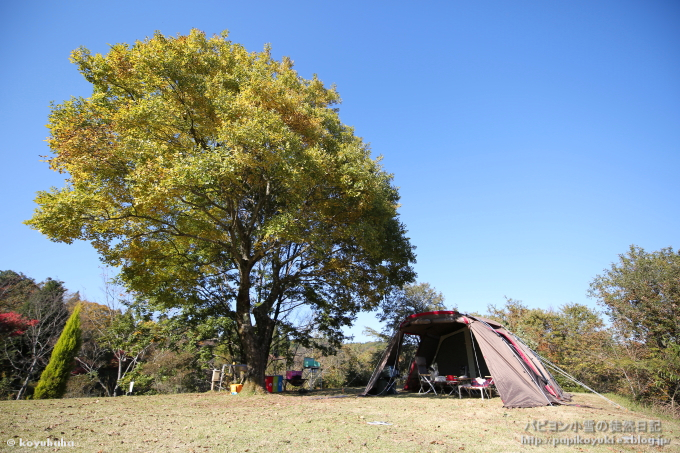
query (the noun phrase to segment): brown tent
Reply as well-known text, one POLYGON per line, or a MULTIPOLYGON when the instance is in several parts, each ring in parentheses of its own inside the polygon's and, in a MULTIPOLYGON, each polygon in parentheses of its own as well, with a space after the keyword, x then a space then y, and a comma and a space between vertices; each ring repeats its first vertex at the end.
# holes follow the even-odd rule
MULTIPOLYGON (((467 373, 470 378, 492 376, 497 389, 505 407, 532 407, 556 404, 569 400, 570 396, 564 392, 530 349, 496 322, 476 316, 465 315, 452 311, 437 311, 410 315, 402 322, 387 347, 363 394, 368 395, 379 394, 378 388, 385 388, 378 384, 385 368, 400 370, 399 355, 405 334, 420 337, 416 356, 425 357, 427 366, 437 365, 439 375, 458 375, 467 373)), ((420 386, 414 362, 410 362, 404 391, 418 391, 420 386)))

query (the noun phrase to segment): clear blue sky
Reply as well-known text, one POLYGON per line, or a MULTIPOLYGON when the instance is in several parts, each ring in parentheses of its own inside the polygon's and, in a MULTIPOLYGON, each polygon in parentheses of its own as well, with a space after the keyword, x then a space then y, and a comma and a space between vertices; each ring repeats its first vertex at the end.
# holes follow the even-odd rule
MULTIPOLYGON (((586 295, 589 283, 633 243, 651 251, 666 247, 680 248, 680 1, 568 1, 314 2, 172 1, 21 1, 0 3, 0 130, 2 209, 0 216, 0 270, 12 269, 39 280, 57 278, 92 301, 104 302, 98 257, 87 243, 68 245, 53 243, 21 223, 33 214, 35 191, 63 185, 63 179, 39 159, 50 151, 44 142, 49 103, 91 94, 88 85, 68 60, 69 52, 82 44, 94 52, 106 52, 109 44, 139 40, 158 30, 167 35, 186 34, 193 27, 212 35, 228 28, 231 39, 254 51, 271 42, 275 56, 289 55, 304 78, 316 73, 327 84, 336 84, 343 99, 340 116, 384 158, 384 167, 394 175, 402 197, 401 215, 418 255, 418 281, 428 282, 445 295, 447 304, 463 311, 485 311, 488 304, 502 305, 506 296, 522 300, 531 307, 554 308, 571 302, 595 305, 586 295)), ((355 334, 366 325, 377 327, 372 315, 361 315, 355 334)))

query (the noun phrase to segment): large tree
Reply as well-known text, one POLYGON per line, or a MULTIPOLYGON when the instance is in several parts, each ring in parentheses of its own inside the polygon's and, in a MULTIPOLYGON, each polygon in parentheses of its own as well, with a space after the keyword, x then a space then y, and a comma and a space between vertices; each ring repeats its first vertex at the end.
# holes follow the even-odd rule
POLYGON ((255 54, 228 40, 226 34, 209 38, 195 29, 187 36, 167 37, 158 33, 133 45, 117 44, 105 55, 93 55, 84 47, 72 52, 72 60, 94 88, 90 98, 75 98, 53 107, 49 121, 50 167, 67 175, 66 187, 38 193, 38 209, 28 224, 57 241, 69 243, 77 239, 90 241, 108 264, 122 267, 120 276, 128 288, 149 299, 157 307, 181 307, 194 316, 227 316, 234 321, 248 369, 248 380, 261 386, 272 336, 276 325, 295 335, 294 316, 304 305, 313 318, 315 330, 336 342, 342 339, 341 327, 352 322, 358 310, 374 308, 389 289, 412 280, 413 249, 397 216, 398 192, 365 143, 340 121, 335 105, 340 101, 335 89, 326 88, 316 76, 306 80, 297 74, 290 59, 273 60, 269 48, 255 54))
POLYGON ((669 405, 676 412, 680 404, 680 253, 669 247, 655 252, 647 252, 641 247, 631 245, 627 253, 619 255, 619 260, 592 281, 589 294, 598 300, 605 309, 617 334, 619 350, 617 362, 624 364, 623 371, 632 393, 636 396, 669 405))
POLYGON ((594 279, 590 286, 589 294, 601 303, 619 331, 624 337, 631 338, 646 344, 650 347, 665 348, 669 342, 680 344, 680 253, 668 248, 649 253, 640 247, 632 245, 627 253, 619 255, 619 263, 612 263, 611 267, 594 279))

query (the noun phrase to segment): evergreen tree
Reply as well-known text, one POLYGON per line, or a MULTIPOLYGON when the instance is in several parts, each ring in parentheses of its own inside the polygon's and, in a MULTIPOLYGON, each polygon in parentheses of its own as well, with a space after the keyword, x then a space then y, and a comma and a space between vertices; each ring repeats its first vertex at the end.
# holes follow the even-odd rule
POLYGON ((34 398, 39 399, 58 398, 62 397, 66 389, 66 385, 72 369, 74 359, 80 348, 81 344, 81 330, 80 313, 82 305, 78 304, 67 322, 54 348, 49 362, 42 374, 34 393, 34 398))

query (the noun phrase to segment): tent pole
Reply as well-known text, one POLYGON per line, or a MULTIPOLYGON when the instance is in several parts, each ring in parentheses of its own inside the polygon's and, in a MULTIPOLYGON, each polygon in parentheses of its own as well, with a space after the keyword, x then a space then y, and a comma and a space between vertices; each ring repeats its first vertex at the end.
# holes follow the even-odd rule
POLYGON ((470 334, 470 340, 472 344, 472 348, 474 352, 475 364, 476 362, 478 376, 476 377, 482 377, 481 369, 478 362, 477 353, 476 348, 474 344, 474 337, 473 339, 471 332, 470 334))
POLYGON ((469 328, 464 331, 464 334, 468 366, 468 377, 479 377, 476 370, 475 365, 474 359, 477 359, 473 349, 473 343, 472 334, 469 328))

